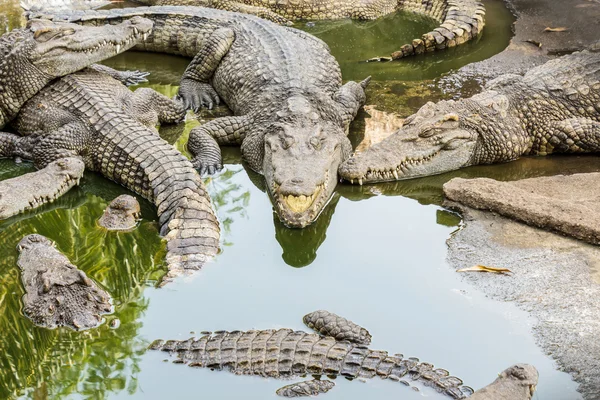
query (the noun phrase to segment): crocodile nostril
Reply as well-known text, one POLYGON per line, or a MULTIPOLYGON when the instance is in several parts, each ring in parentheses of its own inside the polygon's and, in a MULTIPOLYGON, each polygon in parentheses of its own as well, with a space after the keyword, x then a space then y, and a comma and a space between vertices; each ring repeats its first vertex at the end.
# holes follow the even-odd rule
POLYGON ((305 181, 301 178, 293 178, 289 181, 293 184, 301 184, 305 181))

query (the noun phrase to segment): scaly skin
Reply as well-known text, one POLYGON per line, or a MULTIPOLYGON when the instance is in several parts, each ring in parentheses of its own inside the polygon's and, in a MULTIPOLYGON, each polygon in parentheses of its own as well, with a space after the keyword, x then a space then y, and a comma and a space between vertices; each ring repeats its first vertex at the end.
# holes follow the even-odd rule
POLYGON ((345 340, 353 343, 367 345, 371 344, 371 335, 366 329, 342 317, 324 310, 320 310, 308 314, 303 317, 303 322, 310 328, 314 330, 318 333, 325 336, 330 336, 339 341, 345 340))
POLYGON ((80 178, 83 176, 84 168, 83 162, 77 158, 65 158, 54 161, 41 170, 10 179, 0 181, 0 220, 8 218, 27 210, 35 208, 55 200, 79 183, 80 178))
POLYGON ((534 394, 536 386, 538 382, 538 372, 533 366, 526 364, 517 364, 508 368, 501 373, 496 380, 487 386, 475 392, 469 399, 472 400, 530 400, 534 394))
POLYGON ((66 326, 76 330, 88 329, 96 327, 102 322, 101 314, 112 313, 112 306, 110 302, 110 296, 73 264, 54 247, 54 243, 42 235, 33 234, 24 237, 18 244, 19 257, 17 263, 21 271, 21 277, 26 292, 23 298, 24 306, 23 311, 36 325, 52 329, 61 326, 66 326))
MULTIPOLYGON (((29 21, 26 28, 14 30, 0 37, 0 54, 4 54, 0 60, 0 123, 0 129, 14 118, 23 104, 54 79, 77 71, 132 47, 138 38, 151 32, 152 23, 145 19, 138 17, 114 26, 83 27, 76 24, 34 20, 29 21)), ((6 143, 0 133, 0 156, 10 143, 6 143)))
POLYGON ((277 395, 291 398, 300 397, 315 396, 321 393, 325 393, 332 389, 335 386, 334 382, 327 380, 322 380, 312 379, 314 380, 300 382, 288 385, 281 388, 276 391, 277 395))
MULTIPOLYGON (((473 393, 470 387, 462 386, 463 382, 458 378, 450 376, 447 370, 433 368, 432 364, 419 362, 416 358, 403 359, 402 355, 389 356, 387 352, 371 350, 366 346, 353 343, 346 340, 339 341, 332 337, 288 329, 271 330, 220 332, 206 335, 198 339, 191 338, 184 341, 170 340, 166 342, 157 339, 149 349, 166 351, 177 355, 176 363, 185 363, 192 367, 200 367, 227 371, 240 375, 255 375, 264 377, 286 379, 308 375, 342 376, 351 379, 359 378, 368 379, 377 376, 408 384, 402 378, 408 375, 413 380, 419 379, 427 385, 456 399, 461 399, 473 393)), ((316 394, 332 389, 332 382, 319 384, 312 382, 306 382, 295 385, 289 385, 278 390, 278 394, 293 397, 300 392, 316 394), (296 391, 292 386, 299 386, 296 391)), ((335 314, 327 313, 336 319, 343 319, 335 314)))
POLYGON ((184 119, 185 111, 181 105, 150 89, 143 88, 133 92, 111 77, 93 70, 85 70, 62 78, 44 89, 24 106, 14 124, 21 137, 14 138, 18 151, 33 159, 37 166, 43 166, 57 157, 71 156, 81 158, 89 170, 96 171, 156 204, 161 234, 167 239, 167 261, 169 272, 164 281, 185 271, 199 269, 205 261, 217 253, 219 244, 219 227, 208 195, 199 176, 188 159, 159 137, 154 127, 158 123, 173 123, 184 119))
POLYGON ((140 218, 140 205, 135 197, 128 195, 121 195, 114 199, 108 206, 101 217, 98 222, 99 225, 111 231, 129 231, 135 229, 137 222, 140 218))
POLYGON ((202 171, 213 172, 222 166, 219 145, 241 145, 244 159, 252 169, 264 175, 276 210, 283 223, 292 227, 304 227, 315 220, 331 196, 337 183, 337 169, 341 162, 348 157, 351 147, 347 134, 349 125, 365 99, 364 88, 369 80, 360 84, 350 82, 342 86, 340 69, 325 43, 301 31, 277 25, 252 16, 211 9, 187 7, 152 7, 104 11, 72 12, 61 16, 76 21, 84 16, 86 24, 117 22, 132 15, 142 15, 154 21, 153 33, 138 49, 195 57, 182 78, 179 96, 187 107, 196 110, 203 106, 211 107, 223 99, 236 115, 214 120, 191 131, 187 149, 194 155, 194 165, 202 171))
MULTIPOLYGON (((373 20, 399 10, 417 13, 432 18, 440 23, 439 27, 404 45, 391 55, 392 60, 456 46, 478 37, 484 26, 485 9, 482 3, 476 0, 326 0, 162 0, 137 0, 142 4, 161 6, 167 5, 208 7, 251 14, 279 23, 290 21, 307 20, 340 19, 349 18, 361 20, 373 20)), ((379 57, 376 59, 388 59, 379 57)))
POLYGON ((525 155, 546 155, 556 153, 572 153, 595 152, 600 150, 600 53, 581 52, 550 61, 529 71, 525 76, 504 75, 491 82, 486 91, 467 99, 426 104, 415 114, 407 118, 403 127, 388 138, 346 161, 340 168, 339 173, 346 180, 360 184, 414 178, 442 173, 473 165, 507 162, 525 155))

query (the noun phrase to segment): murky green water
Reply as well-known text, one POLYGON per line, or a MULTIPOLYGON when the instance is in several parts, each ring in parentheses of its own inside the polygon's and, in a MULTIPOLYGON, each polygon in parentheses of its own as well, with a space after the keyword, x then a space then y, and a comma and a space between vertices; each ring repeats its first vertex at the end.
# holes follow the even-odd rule
MULTIPOLYGON (((304 329, 301 316, 321 307, 342 314, 369 328, 374 338, 372 347, 417 357, 447 369, 477 389, 491 381, 499 371, 516 362, 533 363, 541 373, 536 399, 579 399, 574 382, 535 346, 530 328, 533 322, 513 305, 490 301, 467 285, 445 264, 446 240, 461 219, 441 208, 441 185, 453 176, 489 176, 503 180, 573 171, 600 170, 600 157, 559 157, 522 160, 505 165, 473 168, 432 178, 362 187, 340 185, 329 206, 314 225, 302 230, 287 230, 274 216, 268 196, 261 190, 262 178, 242 167, 237 149, 225 149, 225 171, 206 181, 223 227, 223 253, 200 272, 157 290, 153 286, 164 272, 164 248, 157 234, 155 209, 143 202, 143 221, 138 229, 130 233, 106 233, 95 223, 110 200, 127 191, 97 175, 86 173, 81 185, 51 205, 0 223, 0 390, 0 398, 100 398, 255 399, 276 398, 274 391, 284 382, 240 376, 163 363, 164 354, 144 351, 148 343, 155 338, 185 338, 201 330, 268 328, 286 327, 304 329), (15 246, 21 237, 36 231, 56 241, 59 249, 114 296, 115 313, 106 319, 120 318, 121 325, 113 331, 106 323, 98 329, 83 333, 35 328, 21 313, 21 288, 15 246)), ((400 14, 375 23, 337 23, 327 27, 319 23, 310 29, 326 40, 342 63, 345 79, 360 79, 369 74, 377 77, 369 89, 369 102, 404 115, 415 111, 424 102, 441 96, 431 80, 447 70, 490 56, 506 47, 511 20, 500 1, 488 0, 488 27, 479 42, 450 51, 395 63, 361 64, 354 60, 385 54, 431 27, 426 19, 413 23, 400 14)), ((176 57, 127 53, 107 63, 116 67, 145 69, 152 73, 149 86, 171 96, 176 92, 178 79, 188 61, 176 57)), ((430 390, 417 393, 390 381, 373 380, 366 383, 338 379, 336 388, 325 396, 331 399, 443 398, 430 390)), ((186 125, 161 131, 162 136, 183 150, 187 132, 199 122, 190 117, 186 125)), ((20 24, 14 2, 1 2, 0 32, 20 24)), ((0 180, 30 171, 32 166, 3 159, 0 163, 0 180)), ((352 129, 354 143, 360 141, 367 115, 362 112, 352 129)), ((221 109, 200 115, 200 122, 227 111, 221 109)))

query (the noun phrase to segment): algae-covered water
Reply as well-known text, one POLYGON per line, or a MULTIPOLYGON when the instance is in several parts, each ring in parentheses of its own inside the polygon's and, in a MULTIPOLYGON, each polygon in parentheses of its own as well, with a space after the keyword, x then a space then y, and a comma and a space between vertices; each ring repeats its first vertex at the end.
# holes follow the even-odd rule
MULTIPOLYGON (((460 225, 460 217, 441 208, 441 185, 453 176, 488 176, 503 179, 600 169, 599 157, 565 157, 526 159, 503 165, 474 168, 425 179, 359 187, 342 184, 317 222, 304 230, 288 230, 275 218, 268 196, 261 190, 262 178, 243 167, 237 149, 225 149, 225 170, 205 180, 222 225, 222 253, 201 271, 159 289, 154 286, 164 272, 164 246, 158 235, 153 206, 143 201, 143 219, 138 228, 131 233, 108 233, 95 224, 109 201, 126 190, 96 174, 86 173, 81 185, 55 203, 0 223, 0 398, 87 398, 276 399, 275 390, 286 382, 192 368, 163 362, 165 354, 145 351, 148 343, 157 338, 183 339, 204 330, 285 328, 306 329, 300 320, 305 313, 324 308, 347 317, 368 328, 373 336, 372 348, 418 357, 448 370, 476 389, 492 381, 501 370, 518 361, 534 364, 541 373, 536 399, 578 399, 576 384, 536 347, 530 327, 533 322, 513 305, 491 301, 465 283, 446 265, 446 239, 460 225), (16 262, 16 243, 26 234, 38 232, 56 241, 59 249, 114 297, 115 311, 100 328, 84 332, 38 329, 21 313, 23 291, 16 262), (109 329, 111 319, 120 319, 117 329, 109 329)), ((303 27, 326 40, 341 63, 345 79, 362 79, 367 75, 375 76, 367 96, 379 109, 408 115, 425 102, 442 96, 432 79, 469 62, 481 60, 501 51, 508 43, 512 18, 499 0, 487 0, 487 27, 479 41, 450 51, 389 63, 359 63, 364 59, 389 53, 431 27, 431 21, 400 13, 377 22, 361 23, 343 22, 303 27)), ((170 56, 126 53, 106 63, 113 66, 152 72, 148 86, 172 96, 187 60, 170 56)), ((366 382, 337 379, 335 389, 323 397, 333 399, 445 398, 429 389, 417 393, 397 383, 375 379, 366 382)), ((162 130, 160 134, 183 151, 188 130, 225 110, 221 109, 194 117, 190 114, 186 125, 162 130)), ((0 32, 22 24, 15 2, 0 2, 0 32)), ((32 171, 31 164, 0 161, 0 180, 32 171)), ((351 130, 354 143, 361 141, 373 118, 362 112, 351 130)))

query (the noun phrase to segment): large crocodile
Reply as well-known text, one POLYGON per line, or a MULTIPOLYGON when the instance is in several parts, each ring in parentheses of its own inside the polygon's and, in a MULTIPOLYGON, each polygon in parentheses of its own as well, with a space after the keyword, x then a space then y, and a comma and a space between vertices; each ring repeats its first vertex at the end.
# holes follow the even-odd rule
MULTIPOLYGON (((166 341, 158 340, 151 344, 150 349, 166 351, 177 355, 176 363, 184 363, 192 367, 209 368, 215 370, 226 370, 239 375, 255 375, 265 377, 287 379, 308 375, 342 376, 351 379, 366 379, 378 376, 383 379, 389 379, 409 385, 403 378, 407 376, 414 380, 418 380, 456 399, 462 399, 474 392, 471 388, 464 385, 461 379, 451 376, 445 369, 435 369, 432 364, 421 362, 415 358, 405 358, 401 355, 390 356, 386 351, 371 350, 366 346, 346 340, 339 341, 333 337, 287 329, 269 330, 234 331, 230 332, 220 331, 206 335, 198 339, 191 338, 183 341, 173 340, 166 341)), ((287 386, 278 390, 278 394, 294 397, 300 393, 309 394, 316 394, 330 390, 334 383, 323 383, 307 382, 296 388, 287 386)), ((342 326, 349 322, 331 313, 326 313, 332 319, 319 332, 325 334, 339 326, 339 322, 343 320, 342 326)), ((365 329, 352 324, 348 330, 365 329)))
POLYGON ((553 60, 531 70, 523 76, 513 75, 504 75, 490 82, 485 91, 468 99, 426 104, 415 114, 407 118, 403 127, 388 138, 346 161, 340 168, 339 173, 346 180, 359 183, 388 181, 434 175, 472 165, 512 161, 524 155, 546 155, 556 153, 571 153, 594 152, 600 150, 600 54, 585 51, 553 60))
POLYGON ((17 247, 20 254, 17 263, 21 271, 23 284, 26 292, 23 298, 25 315, 31 319, 36 325, 49 328, 65 326, 78 330, 96 327, 102 322, 101 315, 112 312, 112 307, 109 295, 94 282, 81 270, 69 262, 68 258, 57 250, 54 243, 42 235, 34 234, 23 237, 17 247))
POLYGON ((156 205, 159 218, 160 232, 167 240, 167 261, 169 272, 167 279, 186 270, 200 268, 206 260, 218 252, 219 238, 219 227, 208 195, 199 176, 188 159, 159 137, 154 127, 157 122, 171 123, 184 119, 185 113, 182 105, 148 88, 139 89, 133 92, 112 77, 93 70, 85 70, 64 77, 45 88, 25 105, 14 122, 15 127, 21 136, 12 135, 15 151, 34 161, 39 168, 59 157, 78 157, 83 160, 87 169, 98 172, 150 200, 156 205))
POLYGON ((324 42, 303 32, 266 21, 254 16, 198 7, 142 7, 118 10, 57 13, 54 18, 64 18, 89 24, 117 23, 134 15, 142 15, 154 21, 153 33, 136 49, 179 54, 194 58, 182 77, 179 96, 187 107, 197 110, 204 105, 210 108, 222 98, 236 115, 217 119, 190 131, 188 148, 194 156, 194 165, 202 171, 212 172, 221 166, 220 145, 241 145, 244 159, 252 169, 263 174, 277 213, 287 226, 304 227, 315 220, 331 196, 337 183, 337 169, 341 162, 350 155, 351 145, 347 136, 348 126, 365 100, 364 88, 369 80, 359 84, 351 81, 342 86, 340 67, 324 42))
MULTIPOLYGON (((30 20, 26 28, 14 30, 0 37, 0 103, 0 129, 15 117, 23 104, 54 79, 75 72, 130 48, 141 38, 150 32, 152 24, 149 20, 137 17, 115 26, 84 27, 74 24, 41 20, 30 20)), ((6 146, 5 139, 0 133, 0 147, 6 146)))
POLYGON ((431 18, 439 22, 441 26, 404 45, 390 57, 396 59, 408 56, 457 46, 477 37, 484 27, 485 8, 481 2, 476 0, 327 0, 165 0, 137 0, 138 2, 149 5, 176 5, 209 7, 232 11, 250 13, 277 22, 282 18, 293 21, 300 20, 344 19, 373 20, 399 10, 417 13, 431 18))

